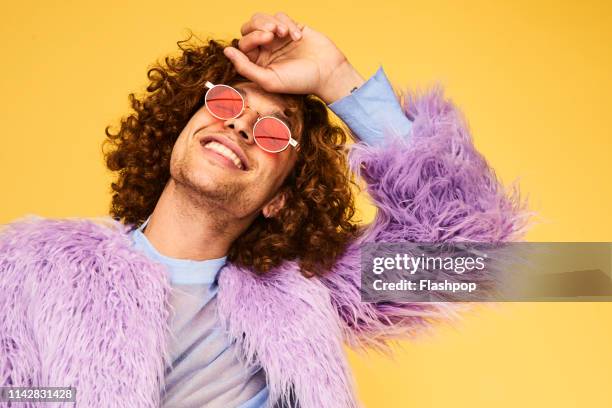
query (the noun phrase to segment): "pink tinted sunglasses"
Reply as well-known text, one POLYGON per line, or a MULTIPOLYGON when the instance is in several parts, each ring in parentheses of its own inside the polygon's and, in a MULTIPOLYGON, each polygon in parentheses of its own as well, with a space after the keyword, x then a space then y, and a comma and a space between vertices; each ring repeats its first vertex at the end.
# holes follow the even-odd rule
MULTIPOLYGON (((253 137, 258 146, 264 150, 271 153, 279 153, 283 151, 290 145, 294 147, 298 147, 298 142, 292 138, 291 132, 289 128, 284 122, 277 118, 272 116, 264 116, 258 118, 253 127, 253 137)), ((205 96, 205 105, 210 114, 219 119, 223 120, 227 120, 239 117, 245 109, 246 104, 242 94, 232 87, 227 85, 215 85, 207 81, 205 84, 208 90, 205 96)))

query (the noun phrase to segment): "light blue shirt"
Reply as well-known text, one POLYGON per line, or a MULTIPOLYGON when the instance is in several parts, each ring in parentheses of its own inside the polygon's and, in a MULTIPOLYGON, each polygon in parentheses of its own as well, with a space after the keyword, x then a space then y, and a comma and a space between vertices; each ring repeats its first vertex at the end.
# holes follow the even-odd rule
POLYGON ((352 131, 357 137, 368 144, 375 145, 382 143, 385 135, 390 132, 407 137, 413 124, 403 112, 395 93, 381 66, 376 73, 356 90, 350 94, 332 103, 329 107, 352 131))
MULTIPOLYGON (((266 405, 269 395, 265 382, 265 375, 262 370, 254 372, 245 368, 234 356, 231 344, 224 337, 220 328, 216 325, 215 302, 218 289, 217 282, 218 274, 226 262, 226 257, 201 261, 170 258, 159 253, 142 233, 149 219, 131 233, 135 246, 145 253, 149 258, 166 266, 173 289, 172 304, 175 314, 172 326, 174 340, 171 352, 174 368, 166 373, 166 390, 164 396, 163 408, 178 407, 222 406, 245 408, 260 408, 266 405)), ((388 131, 407 136, 411 129, 411 122, 405 115, 381 66, 373 77, 349 95, 328 106, 351 130, 361 140, 372 145, 382 143, 388 131)))
POLYGON ((172 286, 170 301, 173 313, 170 325, 172 333, 169 350, 173 365, 167 369, 165 375, 165 387, 162 397, 162 408, 238 407, 243 408, 259 408, 265 406, 268 396, 264 371, 258 368, 248 368, 238 360, 235 345, 230 343, 217 323, 216 306, 216 297, 218 290, 217 279, 220 271, 226 262, 226 257, 200 261, 172 258, 159 253, 143 233, 149 219, 131 234, 135 247, 143 252, 151 259, 165 266, 172 286))

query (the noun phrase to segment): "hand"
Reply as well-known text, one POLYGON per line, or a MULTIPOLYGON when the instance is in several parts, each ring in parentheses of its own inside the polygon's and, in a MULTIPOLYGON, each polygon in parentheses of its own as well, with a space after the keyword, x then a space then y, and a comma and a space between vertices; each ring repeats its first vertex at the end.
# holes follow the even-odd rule
POLYGON ((241 27, 241 37, 238 48, 226 47, 224 53, 233 63, 238 73, 257 84, 266 91, 276 93, 305 94, 314 94, 328 104, 349 94, 352 89, 361 85, 364 81, 344 55, 329 38, 307 26, 296 23, 284 13, 278 13, 273 16, 257 13, 241 27))

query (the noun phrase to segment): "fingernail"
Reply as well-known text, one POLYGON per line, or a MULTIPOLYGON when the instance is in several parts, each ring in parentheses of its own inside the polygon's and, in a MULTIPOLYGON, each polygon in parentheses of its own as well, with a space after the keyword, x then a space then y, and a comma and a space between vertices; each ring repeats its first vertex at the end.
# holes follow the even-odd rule
POLYGON ((226 56, 231 57, 234 55, 234 50, 230 48, 225 48, 224 51, 226 56))
POLYGON ((296 30, 294 30, 293 32, 292 30, 292 35, 295 40, 299 40, 300 39, 302 35, 300 31, 296 30))
POLYGON ((268 31, 273 31, 275 27, 275 24, 271 23, 266 23, 268 24, 265 24, 264 28, 268 31))

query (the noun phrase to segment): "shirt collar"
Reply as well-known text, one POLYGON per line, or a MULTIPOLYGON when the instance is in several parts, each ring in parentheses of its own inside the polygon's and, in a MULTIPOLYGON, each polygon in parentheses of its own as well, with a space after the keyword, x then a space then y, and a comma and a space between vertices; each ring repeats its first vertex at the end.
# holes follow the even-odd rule
POLYGON ((143 224, 131 232, 132 237, 136 247, 142 251, 150 258, 167 266, 171 283, 180 285, 185 284, 211 284, 216 281, 219 272, 226 263, 227 256, 219 258, 197 261, 199 260, 182 259, 169 257, 162 254, 153 246, 143 232, 150 219, 150 215, 143 224))

